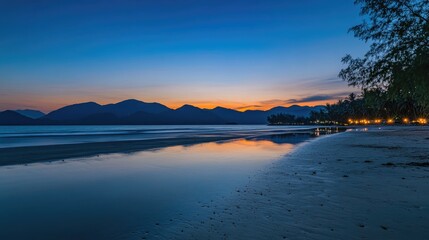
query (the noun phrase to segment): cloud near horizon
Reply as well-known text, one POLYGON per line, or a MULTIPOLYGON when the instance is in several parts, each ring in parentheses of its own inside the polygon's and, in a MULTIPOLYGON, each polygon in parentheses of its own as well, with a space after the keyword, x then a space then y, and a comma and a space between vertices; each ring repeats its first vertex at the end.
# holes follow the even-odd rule
POLYGON ((301 98, 281 99, 274 99, 266 100, 259 102, 263 105, 285 105, 296 104, 300 104, 309 103, 307 104, 318 102, 325 101, 329 102, 336 101, 349 95, 351 93, 349 92, 342 92, 338 93, 332 94, 327 94, 313 95, 301 98))
POLYGON ((233 108, 234 110, 243 111, 241 110, 257 109, 262 108, 265 106, 261 105, 244 105, 246 106, 242 106, 233 108))

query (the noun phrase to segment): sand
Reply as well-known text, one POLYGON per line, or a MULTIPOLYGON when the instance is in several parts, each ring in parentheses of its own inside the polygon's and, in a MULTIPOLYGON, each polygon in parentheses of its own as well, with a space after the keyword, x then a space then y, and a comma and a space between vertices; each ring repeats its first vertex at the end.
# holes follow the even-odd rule
POLYGON ((384 127, 380 128, 371 128, 367 131, 353 131, 322 137, 306 143, 251 179, 248 185, 236 190, 233 197, 222 204, 209 206, 214 213, 202 219, 195 219, 164 230, 155 238, 170 239, 429 239, 429 167, 424 167, 429 161, 429 127, 384 127))

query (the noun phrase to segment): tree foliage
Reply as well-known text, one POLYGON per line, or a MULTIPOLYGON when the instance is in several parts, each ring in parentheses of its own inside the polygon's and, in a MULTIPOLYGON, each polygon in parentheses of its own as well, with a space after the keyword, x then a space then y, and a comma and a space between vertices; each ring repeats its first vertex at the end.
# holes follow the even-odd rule
MULTIPOLYGON (((361 58, 354 58, 349 55, 345 56, 342 61, 348 66, 340 71, 339 76, 353 86, 361 87, 363 91, 363 96, 367 96, 371 99, 365 100, 378 105, 382 103, 374 102, 375 96, 382 97, 386 105, 389 101, 396 108, 405 108, 411 115, 428 115, 429 109, 429 0, 355 0, 355 4, 361 5, 361 14, 365 20, 360 24, 349 29, 356 37, 370 44, 368 52, 361 58)), ((394 111, 399 109, 390 109, 394 111)), ((404 112, 404 109, 399 111, 404 112)))
POLYGON ((398 120, 408 118, 411 122, 421 118, 425 118, 429 117, 428 113, 423 111, 422 109, 416 109, 414 102, 397 100, 393 100, 389 98, 387 92, 382 91, 379 89, 370 89, 368 90, 364 90, 362 94, 358 96, 351 94, 347 98, 339 100, 336 104, 327 104, 325 109, 318 112, 312 112, 309 119, 313 122, 318 121, 330 123, 335 122, 342 124, 348 123, 350 119, 358 120, 365 119, 372 120, 379 119, 385 121, 392 119, 398 120))

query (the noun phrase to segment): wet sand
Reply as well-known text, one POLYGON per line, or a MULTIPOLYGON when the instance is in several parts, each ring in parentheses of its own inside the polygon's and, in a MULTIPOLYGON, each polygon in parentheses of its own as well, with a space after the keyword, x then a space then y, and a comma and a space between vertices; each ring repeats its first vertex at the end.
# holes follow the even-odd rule
POLYGON ((251 179, 248 185, 237 190, 233 197, 222 204, 209 206, 212 210, 210 216, 190 222, 185 222, 160 232, 156 238, 167 239, 429 239, 429 148, 429 127, 384 127, 371 129, 367 131, 353 131, 322 137, 305 144, 251 179))

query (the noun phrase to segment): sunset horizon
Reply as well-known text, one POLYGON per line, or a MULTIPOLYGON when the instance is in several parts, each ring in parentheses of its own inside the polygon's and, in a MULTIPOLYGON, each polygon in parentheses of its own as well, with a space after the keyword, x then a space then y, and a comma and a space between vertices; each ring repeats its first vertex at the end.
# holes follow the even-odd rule
POLYGON ((203 109, 213 109, 219 107, 230 109, 242 112, 249 110, 260 110, 265 111, 277 107, 287 107, 296 106, 307 107, 322 106, 334 103, 348 96, 353 92, 343 94, 343 95, 330 98, 324 95, 318 96, 310 96, 316 100, 306 101, 306 99, 294 99, 284 100, 274 99, 265 101, 257 102, 253 104, 242 104, 234 102, 217 101, 209 102, 175 102, 166 104, 160 101, 147 101, 143 99, 131 98, 114 101, 99 102, 90 100, 79 102, 73 102, 61 104, 56 104, 55 106, 47 108, 29 104, 31 105, 22 104, 14 106, 0 108, 0 111, 13 110, 36 110, 44 113, 48 113, 67 106, 85 103, 95 103, 101 105, 117 104, 124 101, 135 100, 147 103, 158 103, 174 110, 184 106, 189 105, 203 109), (265 103, 269 101, 269 105, 265 103))
POLYGON ((335 102, 360 89, 352 88, 337 76, 342 66, 340 60, 347 53, 362 55, 369 45, 356 40, 345 29, 359 22, 359 9, 350 1, 335 0, 326 4, 309 0, 302 3, 273 1, 268 4, 255 0, 249 1, 214 1, 174 3, 169 1, 143 2, 109 0, 103 3, 73 2, 27 2, 23 8, 19 3, 4 3, 1 12, 3 40, 0 44, 0 80, 0 110, 31 108, 48 112, 63 106, 83 102, 93 101, 102 104, 133 98, 151 102, 160 102, 172 108, 185 104, 190 104, 204 108, 219 106, 240 110, 247 109, 268 109, 275 106, 302 105, 316 105, 335 102), (340 15, 342 20, 336 21, 340 15))
POLYGON ((4 0, 0 5, 0 240, 211 240, 258 240, 429 239, 429 0, 75 0, 4 0))

